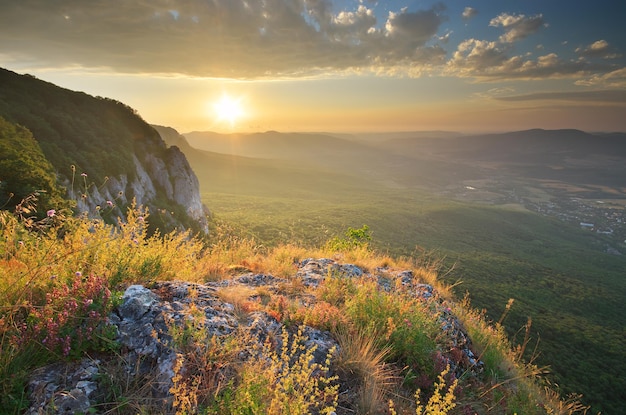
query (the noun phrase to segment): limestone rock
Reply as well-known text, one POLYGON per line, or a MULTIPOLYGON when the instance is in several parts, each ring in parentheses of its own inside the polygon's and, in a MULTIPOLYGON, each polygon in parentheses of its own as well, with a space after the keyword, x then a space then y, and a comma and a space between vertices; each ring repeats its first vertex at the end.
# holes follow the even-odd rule
MULTIPOLYGON (((137 382, 149 376, 151 400, 159 403, 165 412, 171 411, 173 399, 171 392, 177 359, 182 356, 171 328, 201 327, 211 336, 226 336, 238 330, 246 333, 241 359, 264 358, 264 345, 268 341, 278 347, 282 344, 283 325, 266 311, 254 311, 242 316, 234 305, 220 299, 219 290, 227 288, 231 290, 240 287, 250 293, 261 286, 274 293, 286 280, 269 275, 248 273, 230 279, 202 284, 177 281, 158 282, 150 286, 132 285, 127 288, 118 307, 109 317, 109 324, 115 327, 120 348, 119 355, 101 357, 66 363, 59 362, 34 371, 29 384, 30 407, 27 414, 63 414, 96 413, 105 393, 99 381, 105 377, 100 371, 114 359, 129 378, 137 382)), ((327 258, 316 259, 310 258, 300 262, 294 276, 313 289, 325 278, 335 275, 351 278, 363 276, 378 283, 381 290, 389 290, 400 284, 419 301, 427 302, 430 309, 435 311, 442 333, 448 341, 440 352, 440 361, 450 366, 457 376, 481 373, 483 365, 472 351, 471 340, 449 306, 430 285, 417 281, 411 271, 395 271, 380 267, 369 274, 353 264, 343 264, 327 258)), ((306 326, 301 328, 306 350, 314 350, 312 363, 323 364, 330 353, 338 353, 339 345, 330 333, 306 326)), ((315 302, 315 294, 307 293, 306 301, 315 302)))

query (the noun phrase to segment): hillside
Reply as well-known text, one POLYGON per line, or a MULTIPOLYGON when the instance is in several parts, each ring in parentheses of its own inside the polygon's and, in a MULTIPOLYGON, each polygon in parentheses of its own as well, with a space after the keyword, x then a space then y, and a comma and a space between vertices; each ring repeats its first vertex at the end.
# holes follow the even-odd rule
MULTIPOLYGON (((489 154, 473 148, 489 148, 491 141, 508 140, 509 135, 480 137, 418 138, 356 144, 354 152, 348 147, 334 154, 334 162, 321 167, 301 161, 297 169, 287 158, 264 159, 225 154, 203 153, 195 149, 184 149, 199 177, 204 199, 211 200, 214 217, 235 225, 244 235, 255 237, 263 246, 298 241, 315 244, 347 227, 369 226, 374 235, 373 246, 396 255, 421 255, 426 251, 443 258, 448 269, 443 277, 448 283, 462 282, 454 289, 459 297, 468 291, 474 307, 487 310, 488 316, 497 321, 510 297, 516 300, 504 323, 512 337, 532 318, 533 341, 537 342, 537 362, 552 367, 555 380, 567 392, 581 392, 597 412, 614 413, 626 398, 622 392, 623 328, 626 324, 621 310, 626 293, 622 272, 626 267, 624 238, 624 176, 620 174, 626 163, 617 150, 597 149, 597 135, 575 131, 573 140, 587 143, 589 158, 579 158, 585 151, 570 152, 566 132, 532 132, 528 142, 524 141, 525 132, 513 133, 511 140, 527 143, 506 153, 506 145, 489 154), (359 164, 358 155, 363 147, 375 148, 378 162, 359 164), (579 222, 595 223, 598 231, 613 229, 612 235, 581 229, 579 222), (557 139, 547 147, 540 144, 552 136, 557 139), (458 151, 465 139, 468 152, 458 151), (563 168, 549 163, 559 159, 563 168), (341 160, 353 162, 348 169, 341 160), (219 180, 211 180, 225 171, 219 180), (553 148, 559 142, 560 152, 553 148)), ((329 149, 306 151, 308 160, 322 159, 329 149)), ((620 144, 621 135, 614 135, 615 143, 620 144)))
MULTIPOLYGON (((123 216, 133 199, 139 204, 149 206, 155 214, 154 225, 166 230, 179 226, 207 232, 206 211, 199 197, 197 179, 184 156, 177 148, 167 148, 156 131, 139 117, 135 111, 120 102, 64 89, 27 75, 20 75, 0 68, 0 117, 27 128, 48 161, 54 168, 58 183, 65 187, 66 197, 76 201, 76 211, 98 217, 103 215, 107 221, 115 221, 118 216, 123 216)), ((8 182, 5 175, 4 192, 22 196, 23 190, 17 182, 8 182)), ((7 206, 15 206, 21 200, 12 199, 7 206)))
POLYGON ((585 409, 575 398, 560 402, 552 389, 544 390, 540 383, 543 370, 518 359, 524 348, 513 350, 499 325, 489 325, 481 314, 451 297, 448 287, 438 282, 435 265, 425 266, 422 257, 399 261, 371 250, 368 229, 349 229, 343 237, 330 239, 322 247, 310 250, 290 244, 268 249, 225 232, 214 233, 209 245, 184 233, 148 236, 145 231, 150 218, 143 209, 127 212, 128 223, 117 228, 92 219, 47 217, 34 226, 6 211, 0 211, 0 252, 0 373, 0 406, 2 413, 95 414, 269 414, 407 414, 509 414, 583 413, 585 409))

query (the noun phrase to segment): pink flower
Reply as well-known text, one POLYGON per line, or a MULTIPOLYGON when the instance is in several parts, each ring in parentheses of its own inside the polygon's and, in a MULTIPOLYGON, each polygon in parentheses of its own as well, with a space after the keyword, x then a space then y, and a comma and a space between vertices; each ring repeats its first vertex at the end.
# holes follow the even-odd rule
POLYGON ((106 203, 107 205, 112 207, 113 206, 113 202, 109 200, 107 200, 106 203))
POLYGON ((54 209, 51 209, 47 211, 47 215, 48 217, 52 217, 55 216, 56 212, 54 209))
POLYGON ((83 177, 87 177, 87 173, 83 173, 85 172, 81 173, 82 178, 83 177))

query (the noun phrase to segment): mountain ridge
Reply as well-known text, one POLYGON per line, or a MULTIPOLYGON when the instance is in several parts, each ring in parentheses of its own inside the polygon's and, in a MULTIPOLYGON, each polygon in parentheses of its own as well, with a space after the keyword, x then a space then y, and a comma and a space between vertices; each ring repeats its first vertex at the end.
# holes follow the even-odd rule
POLYGON ((66 189, 68 198, 76 201, 76 207, 79 213, 85 212, 94 217, 101 217, 106 210, 105 220, 115 221, 117 217, 124 217, 127 208, 132 202, 149 207, 155 216, 155 225, 166 231, 175 227, 193 228, 204 233, 208 232, 207 209, 200 200, 198 180, 179 148, 167 148, 158 133, 129 107, 120 102, 62 88, 28 75, 22 75, 0 68, 0 115, 10 122, 22 125, 30 130, 46 157, 56 169, 58 180, 66 189))

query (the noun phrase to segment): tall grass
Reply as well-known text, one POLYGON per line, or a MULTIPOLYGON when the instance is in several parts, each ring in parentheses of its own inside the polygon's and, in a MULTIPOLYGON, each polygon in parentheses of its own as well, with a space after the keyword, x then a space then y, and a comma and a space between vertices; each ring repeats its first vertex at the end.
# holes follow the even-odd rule
POLYGON ((229 277, 244 270, 271 274, 287 281, 271 290, 262 287, 239 290, 224 288, 216 293, 224 301, 233 304, 241 321, 252 311, 263 311, 279 319, 286 328, 279 343, 260 345, 259 359, 241 360, 241 350, 249 341, 241 331, 225 337, 210 336, 202 328, 202 312, 191 308, 186 327, 171 326, 171 333, 179 352, 173 380, 174 409, 156 408, 145 396, 146 382, 131 382, 117 367, 104 368, 103 381, 109 385, 108 402, 99 402, 100 408, 113 408, 111 413, 227 413, 235 414, 378 413, 389 410, 388 401, 392 399, 395 413, 415 413, 422 401, 429 407, 432 396, 440 395, 450 413, 581 413, 586 410, 575 400, 560 400, 553 389, 538 383, 542 370, 522 361, 499 324, 490 323, 483 314, 471 309, 468 302, 455 302, 448 288, 436 279, 440 264, 430 256, 395 258, 371 250, 365 227, 347 234, 347 242, 336 239, 318 249, 307 249, 295 243, 266 248, 222 223, 207 243, 186 232, 148 234, 149 211, 132 205, 125 221, 115 228, 98 218, 68 217, 53 211, 40 221, 0 210, 0 405, 8 413, 19 413, 26 408, 25 383, 30 370, 51 361, 76 359, 97 351, 111 355, 117 352, 105 318, 118 301, 121 291, 130 284, 176 279, 200 283, 229 277), (369 272, 376 269, 411 269, 416 280, 432 284, 446 298, 470 334, 487 369, 481 378, 440 379, 444 370, 441 357, 447 350, 438 327, 436 310, 414 297, 396 280, 385 291, 370 277, 351 278, 330 273, 316 290, 307 288, 294 276, 298 264, 303 258, 324 256, 350 262, 369 272), (303 347, 302 324, 332 332, 340 347, 324 364, 310 365, 313 350, 303 347), (415 398, 418 387, 423 393, 415 398))

